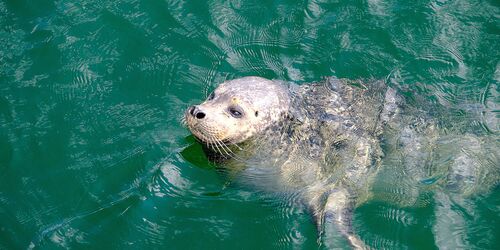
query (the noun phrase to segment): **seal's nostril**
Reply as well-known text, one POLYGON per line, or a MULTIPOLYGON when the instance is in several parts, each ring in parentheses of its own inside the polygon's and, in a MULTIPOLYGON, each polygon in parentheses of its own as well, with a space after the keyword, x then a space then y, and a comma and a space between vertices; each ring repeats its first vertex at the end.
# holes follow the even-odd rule
POLYGON ((206 116, 205 113, 204 113, 201 111, 200 111, 196 113, 195 117, 198 119, 202 119, 206 116))
POLYGON ((190 114, 194 116, 194 114, 195 106, 192 106, 188 108, 189 115, 190 114))

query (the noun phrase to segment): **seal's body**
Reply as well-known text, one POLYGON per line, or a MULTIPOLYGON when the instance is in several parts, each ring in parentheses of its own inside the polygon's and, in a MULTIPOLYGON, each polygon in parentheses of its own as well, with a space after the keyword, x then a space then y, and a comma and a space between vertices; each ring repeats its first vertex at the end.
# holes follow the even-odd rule
MULTIPOLYGON (((438 143, 437 124, 424 112, 413 112, 411 116, 401 113, 404 101, 393 88, 386 87, 381 81, 374 81, 369 84, 337 78, 328 78, 320 84, 298 85, 256 77, 245 77, 222 83, 202 104, 190 107, 185 114, 186 123, 193 134, 211 151, 223 156, 225 167, 237 175, 252 175, 250 184, 271 191, 298 193, 313 214, 321 234, 328 238, 338 232, 345 236, 353 247, 363 248, 364 244, 354 233, 351 226, 352 209, 371 197, 371 187, 386 158, 403 163, 406 168, 402 171, 412 174, 414 179, 424 179, 428 173, 422 166, 432 158, 432 150, 438 143)), ((436 174, 444 173, 437 167, 436 174)))

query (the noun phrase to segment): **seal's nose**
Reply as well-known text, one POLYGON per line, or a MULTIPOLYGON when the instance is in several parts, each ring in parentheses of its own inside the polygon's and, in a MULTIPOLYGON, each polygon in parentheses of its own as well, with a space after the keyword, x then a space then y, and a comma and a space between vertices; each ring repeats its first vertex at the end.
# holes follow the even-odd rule
POLYGON ((191 106, 188 111, 190 114, 198 119, 202 119, 207 115, 199 109, 198 106, 191 106))

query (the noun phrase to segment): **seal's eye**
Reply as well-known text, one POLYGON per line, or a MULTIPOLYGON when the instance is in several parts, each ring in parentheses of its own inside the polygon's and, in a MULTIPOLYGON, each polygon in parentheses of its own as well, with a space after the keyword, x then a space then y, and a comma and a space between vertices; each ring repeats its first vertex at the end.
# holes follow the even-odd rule
POLYGON ((207 100, 209 101, 214 99, 215 95, 215 93, 213 92, 208 96, 207 100))
POLYGON ((232 107, 229 108, 229 113, 235 118, 241 118, 243 115, 243 111, 240 107, 236 106, 232 107))

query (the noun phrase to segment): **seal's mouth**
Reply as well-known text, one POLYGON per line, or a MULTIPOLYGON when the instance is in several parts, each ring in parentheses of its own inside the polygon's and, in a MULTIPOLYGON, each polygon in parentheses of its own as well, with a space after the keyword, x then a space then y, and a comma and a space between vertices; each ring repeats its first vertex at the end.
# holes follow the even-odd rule
POLYGON ((200 142, 206 144, 210 144, 212 140, 215 140, 209 135, 205 135, 199 128, 199 124, 193 124, 189 122, 187 124, 188 128, 195 138, 200 142))

